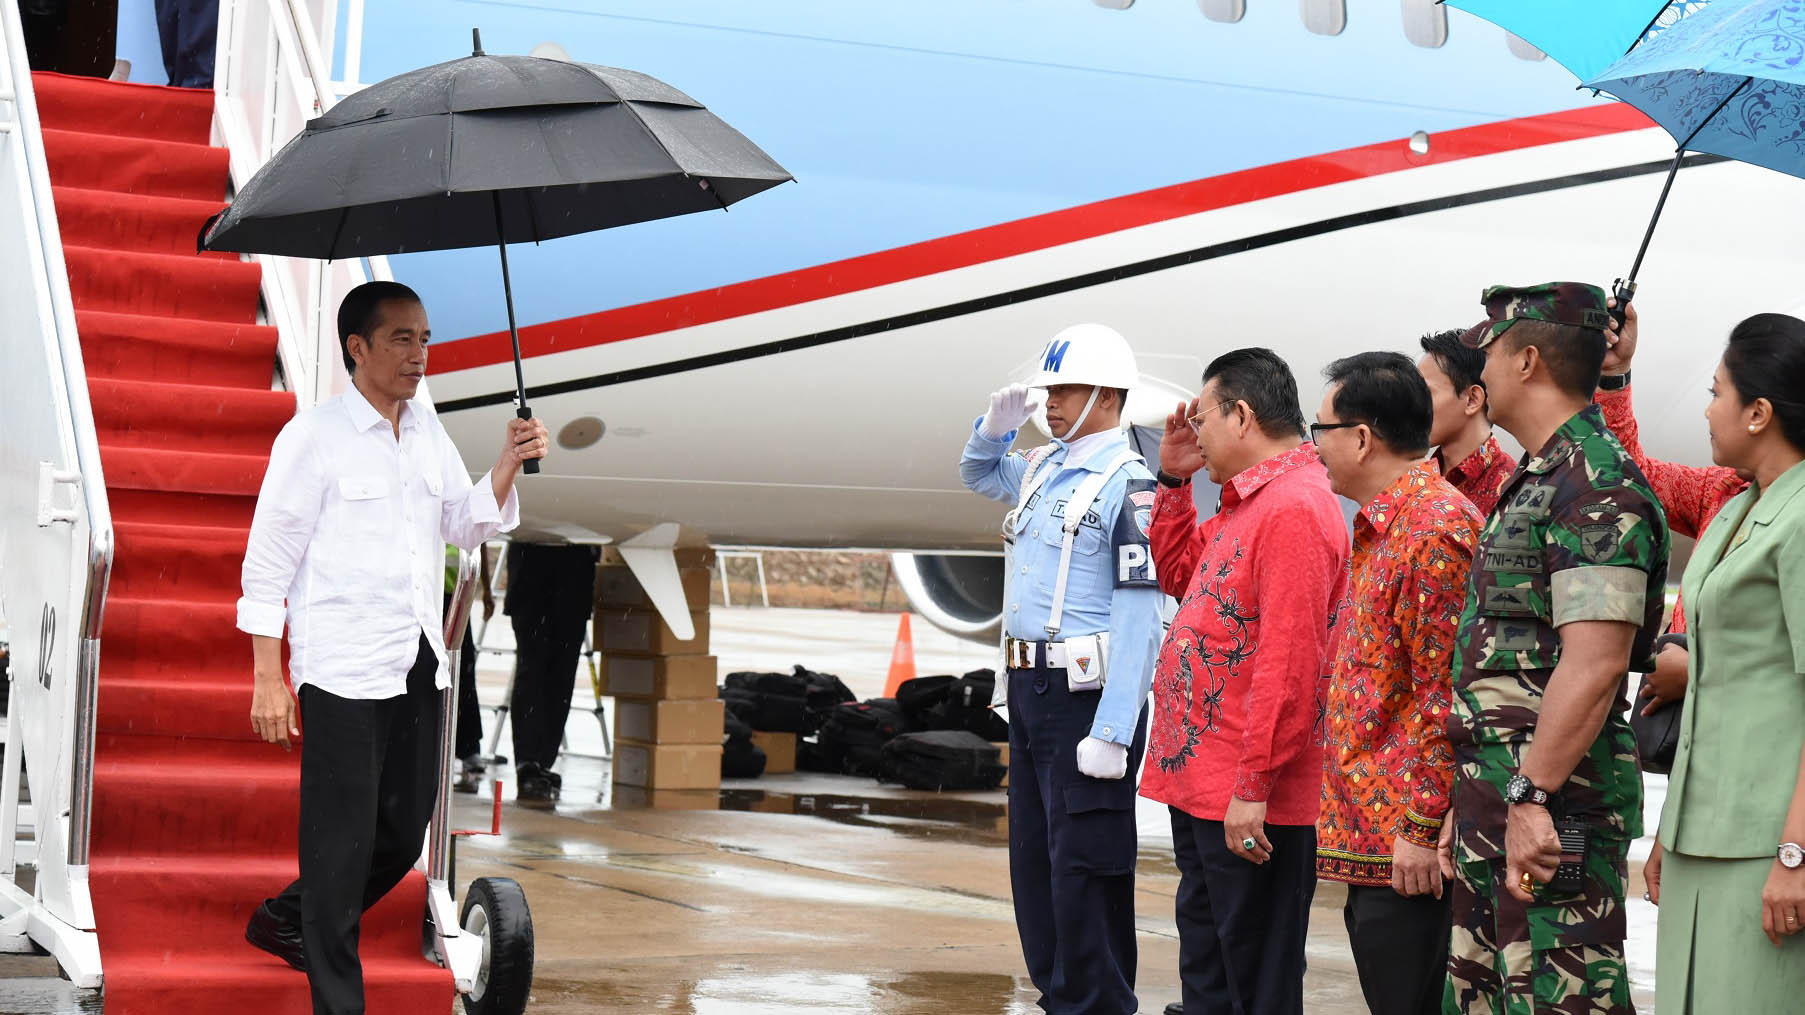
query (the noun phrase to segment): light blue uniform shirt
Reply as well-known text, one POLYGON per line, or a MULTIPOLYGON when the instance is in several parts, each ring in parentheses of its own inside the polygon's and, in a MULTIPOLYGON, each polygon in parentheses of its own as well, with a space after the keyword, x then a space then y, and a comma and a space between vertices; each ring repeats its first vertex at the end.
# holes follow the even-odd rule
MULTIPOLYGON (((1155 583, 1146 530, 1147 507, 1126 502, 1131 482, 1151 493, 1154 478, 1141 460, 1133 460, 1116 471, 1099 492, 1078 531, 1074 544, 1059 640, 1108 632, 1107 683, 1102 691, 1090 735, 1103 740, 1131 746, 1140 713, 1150 689, 1161 632, 1161 592, 1155 583), (1120 543, 1136 540, 1144 553, 1145 568, 1125 572, 1120 543), (1118 576, 1133 573, 1134 582, 1118 588, 1118 576)), ((1104 469, 1128 446, 1125 433, 1118 433, 1071 469, 1064 466, 1068 449, 1057 446, 1038 469, 1048 477, 1015 520, 1003 624, 1009 637, 1045 642, 1062 550, 1064 506, 1085 478, 1104 469)), ((1014 430, 997 441, 984 437, 975 425, 959 467, 966 488, 1012 506, 1017 502, 1028 463, 1025 455, 1008 453, 1016 437, 1014 430)))

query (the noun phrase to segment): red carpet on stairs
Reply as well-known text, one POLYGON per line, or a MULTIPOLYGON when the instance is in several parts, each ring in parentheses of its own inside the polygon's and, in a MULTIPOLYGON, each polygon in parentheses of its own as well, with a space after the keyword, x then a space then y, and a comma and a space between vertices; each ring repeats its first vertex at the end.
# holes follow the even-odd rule
MULTIPOLYGON (((227 152, 210 146, 213 93, 40 74, 33 78, 118 540, 102 647, 90 880, 104 967, 108 1015, 165 1015, 238 1011, 267 1015, 305 1015, 311 1009, 305 976, 243 942, 243 927, 257 904, 295 876, 299 756, 257 741, 249 730, 250 644, 234 625, 240 568, 255 499, 275 435, 296 409, 292 394, 270 390, 277 339, 273 329, 257 325, 260 269, 233 256, 193 253, 196 233, 227 193, 227 152)), ((420 956, 425 882, 413 875, 365 918, 362 943, 370 1015, 447 1015, 454 1001, 449 974, 420 956)))

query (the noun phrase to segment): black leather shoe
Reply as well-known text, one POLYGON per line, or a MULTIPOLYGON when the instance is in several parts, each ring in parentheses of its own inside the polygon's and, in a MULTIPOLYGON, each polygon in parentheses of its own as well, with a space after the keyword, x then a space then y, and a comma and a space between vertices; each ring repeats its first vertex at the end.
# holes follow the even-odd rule
POLYGON ((1182 1001, 1169 1003, 1164 1010, 1164 1015, 1184 1015, 1182 1001))
POLYGON ((245 935, 247 942, 281 959, 294 969, 306 972, 306 959, 300 927, 283 924, 270 912, 267 901, 259 905, 247 925, 245 935))
POLYGON ((558 800, 561 780, 553 773, 534 764, 521 765, 517 770, 517 800, 524 802, 551 802, 558 800))

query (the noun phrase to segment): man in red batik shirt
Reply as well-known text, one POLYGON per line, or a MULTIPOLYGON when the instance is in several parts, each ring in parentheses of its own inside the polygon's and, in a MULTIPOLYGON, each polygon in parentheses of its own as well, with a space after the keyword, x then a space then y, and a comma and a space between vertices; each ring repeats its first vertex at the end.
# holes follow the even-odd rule
POLYGON ((1305 933, 1314 889, 1315 831, 1323 763, 1321 716, 1335 606, 1341 600, 1349 548, 1346 523, 1321 463, 1305 440, 1296 383, 1287 364, 1268 349, 1227 352, 1207 367, 1201 398, 1168 417, 1150 533, 1161 589, 1181 599, 1156 665, 1152 726, 1140 792, 1170 807, 1180 884, 1176 898, 1184 1011, 1301 1015, 1305 933), (1189 478, 1203 467, 1223 489, 1219 512, 1199 525, 1189 478))
POLYGON ((1425 459, 1433 413, 1429 388, 1413 362, 1398 353, 1369 351, 1333 363, 1326 374, 1330 385, 1310 432, 1335 492, 1362 505, 1356 517, 1347 597, 1340 609, 1327 706, 1327 751, 1317 832, 1317 877, 1348 885, 1343 915, 1364 997, 1372 1015, 1440 1015, 1451 932, 1451 896, 1445 896, 1436 854, 1437 837, 1449 809, 1455 762, 1445 729, 1452 702, 1452 661, 1458 622, 1483 521, 1474 505, 1425 459))
POLYGON ((1425 335, 1420 341, 1424 354, 1417 367, 1429 389, 1433 408, 1430 441, 1435 449, 1431 457, 1443 476, 1476 507, 1482 519, 1492 513, 1503 487, 1515 472, 1517 460, 1500 446, 1493 432, 1483 379, 1485 355, 1460 343, 1461 329, 1425 335))

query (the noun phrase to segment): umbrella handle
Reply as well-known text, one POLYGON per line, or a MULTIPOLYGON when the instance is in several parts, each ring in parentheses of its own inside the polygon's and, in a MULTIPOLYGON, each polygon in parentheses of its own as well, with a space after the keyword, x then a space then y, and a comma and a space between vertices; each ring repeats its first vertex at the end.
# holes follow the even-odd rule
POLYGON ((1615 323, 1620 334, 1624 325, 1628 307, 1638 288, 1637 283, 1632 279, 1620 278, 1614 281, 1612 296, 1615 302, 1609 312, 1615 323))
MULTIPOLYGON (((540 459, 528 459, 523 462, 523 473, 533 475, 540 473, 540 459)), ((528 420, 533 418, 531 409, 523 404, 517 408, 517 417, 523 420, 528 420)))

